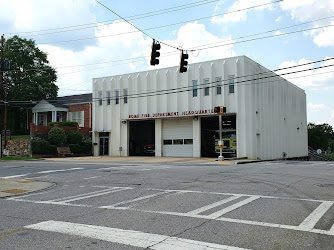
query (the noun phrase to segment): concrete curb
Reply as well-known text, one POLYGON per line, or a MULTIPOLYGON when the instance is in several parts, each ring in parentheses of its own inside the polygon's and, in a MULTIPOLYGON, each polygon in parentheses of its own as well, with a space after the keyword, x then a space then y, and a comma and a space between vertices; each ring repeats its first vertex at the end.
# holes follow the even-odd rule
POLYGON ((0 178, 0 198, 6 198, 14 196, 24 195, 30 193, 39 191, 47 189, 54 187, 56 183, 45 182, 28 179, 21 180, 17 179, 8 179, 0 178))

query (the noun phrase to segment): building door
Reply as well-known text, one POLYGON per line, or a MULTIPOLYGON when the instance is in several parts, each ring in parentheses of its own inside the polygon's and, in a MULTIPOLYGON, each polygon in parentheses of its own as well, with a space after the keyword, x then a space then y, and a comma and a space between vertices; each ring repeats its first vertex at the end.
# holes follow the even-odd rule
POLYGON ((100 133, 99 140, 99 144, 100 150, 99 154, 100 156, 109 155, 109 136, 106 136, 105 133, 100 133))
POLYGON ((169 118, 171 119, 163 119, 162 128, 162 137, 163 141, 162 150, 162 156, 173 157, 193 157, 193 119, 189 118, 185 119, 175 119, 169 118))

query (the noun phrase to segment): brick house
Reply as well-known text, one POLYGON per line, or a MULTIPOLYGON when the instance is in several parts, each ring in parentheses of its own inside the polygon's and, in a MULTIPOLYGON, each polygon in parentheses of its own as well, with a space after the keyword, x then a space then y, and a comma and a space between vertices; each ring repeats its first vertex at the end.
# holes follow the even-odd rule
POLYGON ((49 122, 56 122, 73 121, 78 122, 79 128, 86 131, 91 131, 92 125, 92 95, 90 92, 89 94, 75 95, 70 96, 58 97, 56 101, 50 100, 42 100, 38 103, 32 108, 32 123, 30 127, 31 134, 36 134, 37 130, 46 130, 41 127, 43 126, 47 126, 49 122))

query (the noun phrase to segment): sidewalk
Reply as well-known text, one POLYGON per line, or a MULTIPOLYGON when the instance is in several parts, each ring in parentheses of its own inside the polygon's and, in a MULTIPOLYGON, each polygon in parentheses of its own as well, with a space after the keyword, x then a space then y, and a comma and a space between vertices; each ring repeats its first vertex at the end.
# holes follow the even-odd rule
POLYGON ((45 182, 30 180, 24 180, 10 179, 0 178, 0 198, 8 197, 16 195, 26 194, 28 193, 37 191, 51 187, 56 184, 52 183, 45 182))
POLYGON ((226 159, 220 162, 215 158, 206 158, 202 157, 198 158, 190 157, 157 157, 151 156, 153 157, 137 156, 98 156, 96 157, 90 156, 86 157, 77 157, 55 158, 48 158, 45 160, 60 161, 76 161, 81 162, 83 161, 88 163, 99 162, 113 162, 118 163, 118 162, 122 163, 126 162, 131 164, 132 163, 192 163, 213 164, 243 164, 247 163, 258 162, 258 160, 240 159, 226 159))

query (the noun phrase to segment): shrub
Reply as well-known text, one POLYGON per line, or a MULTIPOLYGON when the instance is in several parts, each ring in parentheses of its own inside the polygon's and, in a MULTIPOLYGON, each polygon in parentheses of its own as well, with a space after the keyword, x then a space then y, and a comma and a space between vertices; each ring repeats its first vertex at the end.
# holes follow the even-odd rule
POLYGON ((91 153, 92 151, 92 144, 90 140, 86 140, 88 141, 83 142, 80 144, 71 144, 69 145, 71 152, 76 154, 85 153, 91 153))
POLYGON ((50 122, 49 121, 48 126, 54 126, 54 124, 59 124, 57 125, 62 126, 77 127, 75 126, 79 123, 71 121, 70 121, 67 121, 63 122, 50 122))
POLYGON ((51 129, 48 134, 48 141, 52 144, 53 144, 57 146, 65 143, 66 141, 66 135, 64 130, 56 127, 55 127, 51 129))
POLYGON ((83 138, 82 134, 81 134, 76 130, 71 130, 67 132, 67 142, 70 144, 77 144, 81 143, 83 138))
POLYGON ((47 141, 43 140, 39 138, 37 138, 32 140, 31 141, 31 149, 33 154, 56 154, 57 152, 56 146, 52 145, 47 141))

